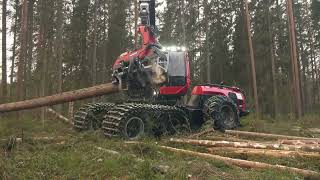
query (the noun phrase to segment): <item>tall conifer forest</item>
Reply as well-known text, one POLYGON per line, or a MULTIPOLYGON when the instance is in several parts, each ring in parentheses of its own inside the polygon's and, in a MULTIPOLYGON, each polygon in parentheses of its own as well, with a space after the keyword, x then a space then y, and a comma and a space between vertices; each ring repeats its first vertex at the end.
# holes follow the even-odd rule
MULTIPOLYGON (((135 45, 136 14, 134 1, 122 0, 65 0, 55 1, 33 0, 2 0, 2 29, 2 60, 1 103, 11 102, 49 95, 109 82, 111 81, 112 66, 117 57, 125 51, 134 49, 135 45)), ((254 93, 256 89, 261 114, 272 117, 295 113, 295 90, 292 66, 291 55, 289 20, 286 0, 252 0, 248 2, 248 15, 246 11, 246 1, 230 0, 158 0, 156 5, 157 9, 156 19, 158 36, 161 44, 165 46, 184 46, 188 48, 191 64, 191 74, 192 84, 221 83, 241 87, 246 93, 250 110, 255 111, 255 98, 254 93), (252 72, 247 24, 248 19, 255 62, 256 82, 256 88, 252 79, 252 72)), ((298 64, 298 85, 301 90, 301 106, 304 113, 319 111, 320 95, 320 2, 316 0, 294 1, 293 8, 296 48, 298 64)))

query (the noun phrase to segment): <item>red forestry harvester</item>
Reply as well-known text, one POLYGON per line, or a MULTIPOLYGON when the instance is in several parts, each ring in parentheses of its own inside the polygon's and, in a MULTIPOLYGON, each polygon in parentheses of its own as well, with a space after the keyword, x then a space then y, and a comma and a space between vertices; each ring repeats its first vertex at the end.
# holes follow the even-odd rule
POLYGON ((233 129, 239 126, 240 122, 239 118, 249 113, 246 106, 246 98, 244 92, 238 88, 212 84, 198 85, 194 87, 191 93, 191 97, 188 103, 184 103, 185 97, 190 88, 190 71, 188 54, 185 47, 174 47, 164 48, 158 42, 155 33, 155 0, 139 0, 141 25, 138 30, 142 40, 142 46, 137 50, 124 53, 117 59, 113 67, 113 83, 119 86, 128 97, 128 101, 121 103, 99 103, 87 105, 79 110, 75 116, 75 129, 80 130, 101 129, 107 137, 121 137, 130 139, 137 138, 145 134, 158 136, 189 132, 200 127, 206 122, 211 123, 217 129, 233 129))

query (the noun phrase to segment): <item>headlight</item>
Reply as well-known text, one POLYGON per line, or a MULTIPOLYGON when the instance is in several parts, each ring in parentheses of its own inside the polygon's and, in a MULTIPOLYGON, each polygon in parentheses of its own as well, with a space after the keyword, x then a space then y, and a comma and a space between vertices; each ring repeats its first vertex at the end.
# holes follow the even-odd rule
POLYGON ((155 89, 153 92, 154 97, 155 96, 159 95, 158 94, 158 93, 155 89))
POLYGON ((183 46, 172 46, 168 47, 162 47, 162 51, 169 52, 167 51, 178 52, 183 52, 187 51, 187 48, 183 46))
POLYGON ((236 92, 237 99, 240 100, 244 100, 243 96, 241 95, 243 94, 237 93, 236 92))

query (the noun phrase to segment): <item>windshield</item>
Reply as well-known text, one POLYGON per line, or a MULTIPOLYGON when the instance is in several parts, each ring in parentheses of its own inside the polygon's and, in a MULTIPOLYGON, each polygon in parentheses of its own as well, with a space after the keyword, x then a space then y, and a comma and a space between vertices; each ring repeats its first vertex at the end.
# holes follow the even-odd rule
POLYGON ((182 76, 185 77, 186 75, 186 70, 185 57, 185 53, 183 52, 170 52, 169 55, 169 59, 168 72, 169 76, 176 77, 182 76))

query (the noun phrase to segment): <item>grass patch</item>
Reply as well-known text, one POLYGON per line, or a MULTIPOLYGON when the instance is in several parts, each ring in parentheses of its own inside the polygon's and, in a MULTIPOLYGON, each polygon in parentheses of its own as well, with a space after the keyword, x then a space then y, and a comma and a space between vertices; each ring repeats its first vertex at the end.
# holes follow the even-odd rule
MULTIPOLYGON (((23 128, 23 134, 25 139, 24 143, 18 145, 9 155, 5 157, 2 151, 0 157, 0 179, 178 179, 185 180, 189 176, 199 179, 275 179, 303 179, 303 177, 291 173, 269 169, 263 170, 244 169, 227 165, 221 161, 207 160, 169 152, 161 150, 154 145, 157 140, 148 138, 142 140, 148 145, 132 145, 124 144, 123 140, 119 139, 105 139, 100 132, 95 132, 79 133, 75 132, 67 125, 58 121, 50 120, 46 120, 44 126, 41 122, 34 118, 27 117, 19 121, 13 118, 1 118, 0 123, 0 139, 5 139, 11 136, 21 137, 23 128), (64 136, 65 140, 48 142, 32 141, 30 137, 57 137, 64 136), (97 149, 96 147, 117 151, 120 155, 113 155, 97 149), (167 172, 163 173, 156 169, 160 166, 169 167, 167 172)), ((241 122, 245 126, 240 129, 245 130, 292 135, 302 135, 309 136, 306 131, 295 131, 294 127, 298 126, 302 129, 319 127, 320 121, 318 115, 312 114, 299 121, 284 118, 277 120, 272 120, 268 119, 258 120, 250 115, 241 122)), ((273 158, 261 156, 251 156, 249 157, 234 155, 235 158, 244 159, 275 164, 279 164, 311 170, 320 171, 320 160, 313 158, 273 158)), ((167 144, 173 147, 204 151, 204 149, 186 145, 177 145, 167 144)))

